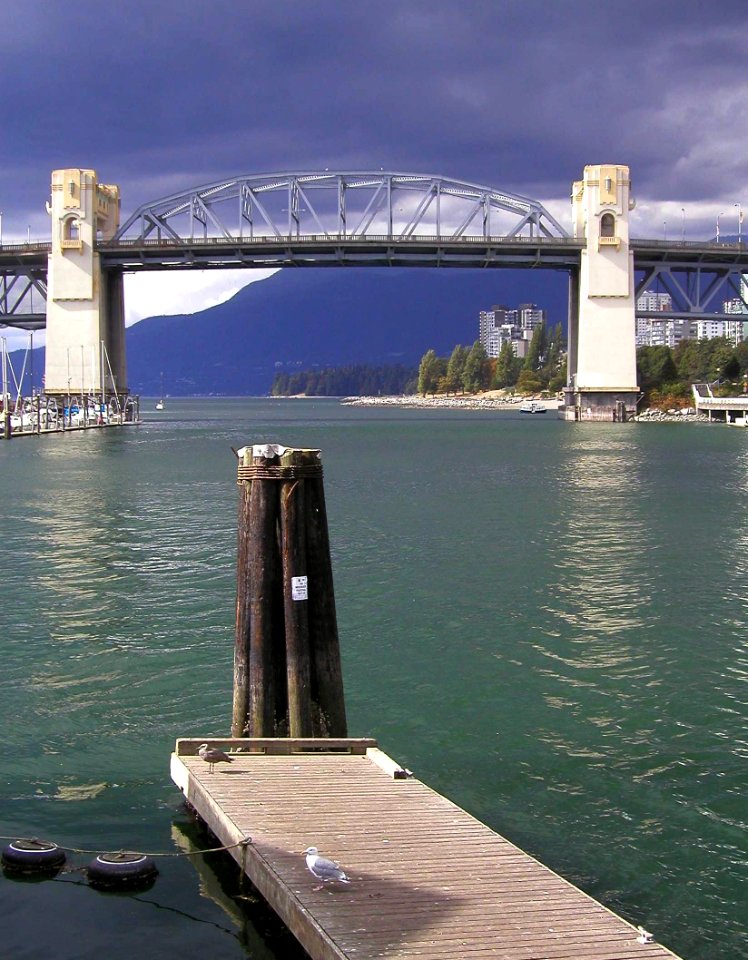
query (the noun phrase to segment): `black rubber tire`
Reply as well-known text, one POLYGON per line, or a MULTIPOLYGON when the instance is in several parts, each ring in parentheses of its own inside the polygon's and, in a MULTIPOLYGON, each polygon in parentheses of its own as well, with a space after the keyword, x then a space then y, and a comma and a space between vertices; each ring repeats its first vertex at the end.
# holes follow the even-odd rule
POLYGON ((158 871, 153 860, 144 854, 119 852, 99 854, 87 867, 88 882, 93 886, 116 888, 139 886, 150 882, 157 876, 158 871))
POLYGON ((13 871, 34 873, 43 872, 54 872, 60 870, 66 861, 66 853, 54 843, 33 838, 15 840, 3 848, 1 858, 3 866, 7 869, 13 871))

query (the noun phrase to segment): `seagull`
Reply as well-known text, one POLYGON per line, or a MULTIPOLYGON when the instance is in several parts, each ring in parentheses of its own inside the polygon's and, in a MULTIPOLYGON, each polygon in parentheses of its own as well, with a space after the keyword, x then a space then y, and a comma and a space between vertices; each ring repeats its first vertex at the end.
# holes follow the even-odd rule
POLYGON ((202 743, 198 749, 198 755, 201 759, 209 764, 209 772, 213 773, 215 764, 221 762, 226 762, 230 763, 234 761, 224 752, 217 748, 210 748, 207 743, 202 743))
POLYGON ((653 942, 653 935, 647 931, 642 926, 638 926, 637 929, 639 935, 637 938, 637 942, 644 944, 653 942))
POLYGON ((318 847, 310 846, 302 853, 306 854, 306 863, 309 870, 316 878, 322 881, 320 885, 314 888, 315 891, 323 888, 325 882, 336 881, 347 883, 351 882, 343 870, 334 862, 318 855, 318 847))

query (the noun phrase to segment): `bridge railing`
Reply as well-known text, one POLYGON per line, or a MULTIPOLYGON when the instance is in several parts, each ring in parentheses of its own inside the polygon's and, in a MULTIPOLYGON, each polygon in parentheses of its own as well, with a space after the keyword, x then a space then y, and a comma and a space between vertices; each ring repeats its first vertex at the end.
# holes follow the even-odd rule
POLYGON ((5 253, 23 252, 32 253, 50 253, 52 245, 50 241, 34 241, 30 242, 25 242, 9 244, 10 243, 0 243, 0 252, 5 253))
POLYGON ((167 237, 161 239, 143 238, 125 238, 117 240, 99 241, 97 245, 98 249, 118 249, 124 247, 185 247, 210 245, 221 246, 240 244, 270 244, 277 245, 292 243, 395 243, 401 245, 424 243, 431 244, 443 244, 476 245, 497 244, 527 246, 560 246, 575 249, 584 247, 586 241, 567 238, 536 236, 465 236, 455 237, 447 235, 393 235, 309 234, 276 236, 271 234, 229 237, 217 236, 178 239, 167 237))
MULTIPOLYGON (((554 246, 560 245, 575 249, 584 247, 585 241, 581 239, 538 236, 515 236, 493 235, 486 237, 475 235, 465 235, 458 237, 446 235, 373 235, 329 234, 273 235, 262 235, 227 237, 220 236, 177 239, 167 237, 160 239, 123 238, 118 240, 98 241, 97 248, 105 249, 139 245, 156 247, 161 246, 227 245, 238 243, 270 243, 278 244, 291 241, 295 243, 335 241, 354 242, 390 242, 404 244, 423 242, 429 243, 482 244, 505 244, 554 246)), ((630 241, 633 248, 644 246, 659 249, 701 249, 705 247, 740 251, 748 250, 748 242, 712 240, 666 240, 635 237, 630 241)), ((16 243, 0 243, 0 253, 50 253, 51 241, 33 241, 16 243)))
POLYGON ((630 243, 634 246, 645 246, 658 249, 667 249, 688 248, 692 249, 708 247, 718 249, 732 249, 739 251, 748 249, 748 244, 743 241, 725 241, 717 239, 691 240, 674 239, 670 240, 632 237, 630 243))

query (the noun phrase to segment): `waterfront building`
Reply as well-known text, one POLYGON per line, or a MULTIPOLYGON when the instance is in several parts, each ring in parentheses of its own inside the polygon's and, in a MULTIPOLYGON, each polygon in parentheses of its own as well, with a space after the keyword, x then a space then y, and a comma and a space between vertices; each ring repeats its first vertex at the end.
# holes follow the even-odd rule
MULTIPOLYGON (((666 314, 672 312, 673 306, 670 294, 646 290, 637 298, 636 339, 636 346, 665 346, 673 348, 683 339, 709 339, 717 337, 726 337, 736 345, 744 339, 745 320, 727 320, 718 317, 698 320, 676 319, 665 317, 660 318, 655 315, 661 313, 666 314)), ((722 304, 723 313, 732 314, 748 314, 748 309, 740 297, 722 304)), ((748 300, 748 289, 743 281, 741 292, 748 300)))
POLYGON ((519 304, 517 312, 518 313, 519 325, 523 331, 533 331, 547 321, 547 311, 531 303, 519 304))
POLYGON ((529 342, 535 329, 547 320, 547 312, 534 304, 525 303, 514 309, 504 305, 495 305, 489 310, 479 312, 479 339, 489 357, 498 357, 504 343, 509 342, 516 356, 521 358, 526 355, 529 342))
POLYGON ((693 321, 681 319, 668 319, 646 318, 647 328, 642 343, 637 339, 637 345, 660 346, 666 346, 673 348, 683 339, 693 339, 695 335, 695 325, 693 321))
POLYGON ((740 332, 739 339, 736 340, 736 344, 741 341, 746 339, 748 332, 748 299, 748 286, 744 275, 741 281, 741 296, 723 303, 723 312, 727 314, 736 315, 743 315, 743 319, 738 321, 741 327, 740 332))
POLYGON ((644 290, 637 299, 636 305, 637 313, 666 312, 672 311, 672 298, 670 294, 665 292, 658 292, 650 290, 644 290))
POLYGON ((667 321, 640 314, 665 313, 672 311, 672 299, 670 294, 645 289, 638 297, 636 303, 635 341, 637 347, 644 346, 658 346, 663 345, 673 347, 681 339, 689 335, 689 331, 683 328, 684 321, 667 321))
POLYGON ((738 344, 743 340, 743 335, 744 321, 740 320, 728 320, 727 319, 700 319, 695 322, 696 330, 696 337, 699 339, 709 339, 717 337, 726 337, 731 343, 738 344))

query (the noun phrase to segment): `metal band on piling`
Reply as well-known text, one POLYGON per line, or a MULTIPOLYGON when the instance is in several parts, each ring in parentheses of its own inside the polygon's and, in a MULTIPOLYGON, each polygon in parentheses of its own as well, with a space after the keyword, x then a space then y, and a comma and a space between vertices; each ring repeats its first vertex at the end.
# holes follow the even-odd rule
POLYGON ((323 472, 321 464, 307 464, 284 466, 278 465, 252 464, 246 465, 240 464, 237 473, 237 484, 255 479, 280 480, 295 479, 318 479, 323 476, 323 472))

